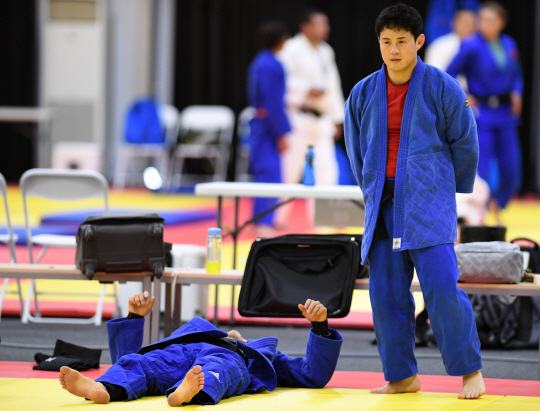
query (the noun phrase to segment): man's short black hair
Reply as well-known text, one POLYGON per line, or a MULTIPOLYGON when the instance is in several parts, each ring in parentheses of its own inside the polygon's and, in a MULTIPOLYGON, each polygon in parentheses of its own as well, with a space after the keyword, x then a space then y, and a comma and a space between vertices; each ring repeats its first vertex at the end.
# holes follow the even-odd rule
POLYGON ((305 23, 309 23, 314 15, 317 14, 321 14, 326 15, 323 11, 313 8, 309 8, 311 9, 306 9, 301 12, 300 17, 300 25, 301 25, 305 23))
POLYGON ((259 30, 260 43, 262 48, 272 49, 278 45, 284 38, 289 36, 289 33, 284 23, 280 21, 272 21, 263 24, 259 30))
POLYGON ((423 28, 423 22, 420 13, 414 8, 401 3, 385 8, 379 15, 376 21, 375 30, 378 38, 382 31, 386 28, 394 30, 402 29, 411 33, 415 40, 422 34, 423 28))

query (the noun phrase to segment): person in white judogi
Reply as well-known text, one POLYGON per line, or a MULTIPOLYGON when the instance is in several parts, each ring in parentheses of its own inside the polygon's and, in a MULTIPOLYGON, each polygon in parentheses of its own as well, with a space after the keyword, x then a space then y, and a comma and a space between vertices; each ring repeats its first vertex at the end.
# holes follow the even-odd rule
POLYGON ((282 177, 284 183, 299 183, 302 177, 306 151, 309 145, 313 145, 315 153, 315 185, 327 185, 338 184, 338 168, 335 151, 334 138, 341 137, 344 114, 344 100, 339 73, 335 62, 334 51, 326 42, 330 29, 327 16, 318 10, 305 11, 301 19, 300 31, 297 35, 287 41, 278 56, 285 68, 287 88, 285 98, 292 129, 287 138, 287 148, 282 156, 282 177))
MULTIPOLYGON (((476 14, 473 10, 465 9, 460 9, 454 15, 452 22, 452 31, 449 33, 434 40, 426 49, 424 62, 445 71, 459 50, 463 39, 470 36, 476 32, 476 14)), ((464 76, 459 76, 458 81, 464 90, 467 91, 467 83, 464 76)))

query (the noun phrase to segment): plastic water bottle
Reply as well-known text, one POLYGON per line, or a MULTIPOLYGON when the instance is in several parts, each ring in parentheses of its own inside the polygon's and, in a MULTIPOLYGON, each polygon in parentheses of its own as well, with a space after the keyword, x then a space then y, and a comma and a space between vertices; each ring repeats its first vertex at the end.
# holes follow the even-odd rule
POLYGON ((315 186, 314 165, 314 160, 315 154, 313 145, 309 145, 306 154, 306 160, 303 175, 302 181, 304 185, 309 186, 315 186))
POLYGON ((220 228, 208 228, 207 245, 207 249, 206 270, 208 274, 219 274, 221 271, 221 254, 222 232, 220 228))

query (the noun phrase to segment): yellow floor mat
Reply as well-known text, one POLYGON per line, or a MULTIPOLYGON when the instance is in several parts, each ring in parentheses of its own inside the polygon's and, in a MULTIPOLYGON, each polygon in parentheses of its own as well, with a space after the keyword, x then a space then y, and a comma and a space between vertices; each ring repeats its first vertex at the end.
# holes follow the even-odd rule
MULTIPOLYGON (((373 410, 428 411, 446 411, 493 410, 500 411, 531 410, 540 408, 540 398, 527 397, 493 396, 488 395, 476 400, 458 400, 455 394, 431 393, 423 393, 392 395, 371 395, 368 390, 342 389, 301 389, 279 388, 273 392, 251 395, 244 395, 223 400, 219 405, 219 411, 286 410, 304 411, 321 410, 356 410, 369 411, 373 410)), ((83 409, 87 408, 98 409, 104 406, 76 397, 61 389, 58 381, 50 379, 0 379, 0 401, 2 411, 83 409)), ((107 404, 107 410, 151 411, 168 409, 165 396, 149 397, 129 402, 118 402, 107 404)), ((209 406, 184 406, 184 410, 209 410, 209 406)))

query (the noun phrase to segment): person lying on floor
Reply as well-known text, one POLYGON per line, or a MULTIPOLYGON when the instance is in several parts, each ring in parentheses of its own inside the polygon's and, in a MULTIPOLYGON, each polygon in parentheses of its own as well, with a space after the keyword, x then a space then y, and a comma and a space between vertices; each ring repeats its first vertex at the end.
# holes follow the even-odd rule
POLYGON ((155 300, 145 292, 129 298, 129 314, 127 318, 114 319, 107 322, 110 352, 113 365, 100 377, 94 381, 66 366, 61 367, 59 377, 61 386, 72 394, 103 404, 113 401, 132 400, 147 396, 166 395, 169 406, 179 406, 183 404, 217 404, 221 399, 248 393, 259 393, 266 390, 273 391, 277 386, 288 387, 321 388, 327 384, 335 370, 343 339, 337 330, 327 328, 327 308, 318 301, 309 300, 298 306, 304 317, 313 324, 309 334, 305 357, 291 358, 277 350, 278 338, 266 337, 254 340, 245 340, 236 329, 225 333, 200 317, 195 317, 177 330, 169 337, 141 349, 145 317, 151 310, 155 300))

